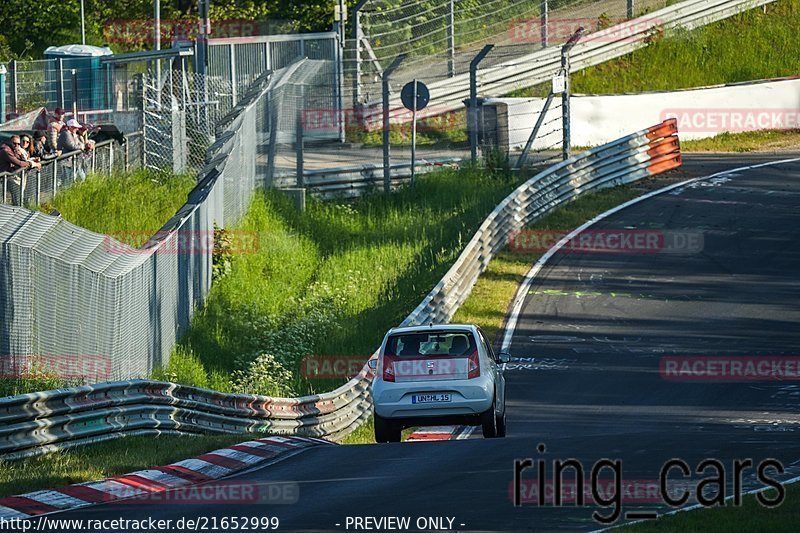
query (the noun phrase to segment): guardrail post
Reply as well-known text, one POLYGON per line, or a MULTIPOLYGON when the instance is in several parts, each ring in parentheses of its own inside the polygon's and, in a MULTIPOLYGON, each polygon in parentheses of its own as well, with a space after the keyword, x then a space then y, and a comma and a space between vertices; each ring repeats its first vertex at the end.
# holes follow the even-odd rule
POLYGON ((10 86, 11 108, 12 113, 18 113, 18 75, 17 60, 12 60, 9 64, 10 86))
POLYGON ((541 0, 540 7, 540 24, 541 44, 544 49, 549 45, 548 41, 549 36, 548 27, 549 20, 548 11, 548 0, 541 0))
POLYGON ((384 71, 382 77, 382 102, 383 134, 383 166, 384 192, 388 194, 391 190, 390 145, 390 90, 389 81, 391 75, 405 58, 407 54, 399 54, 384 71))
POLYGON ((479 125, 478 121, 477 82, 477 70, 479 64, 490 51, 494 48, 494 44, 486 44, 483 48, 472 60, 470 64, 470 94, 468 115, 469 133, 469 138, 471 162, 473 165, 477 164, 478 134, 478 129, 479 125))
POLYGON ((448 77, 455 77, 455 38, 454 15, 454 0, 449 0, 448 7, 448 24, 447 28, 448 44, 448 77))
POLYGON ((6 111, 5 102, 5 89, 7 69, 4 64, 0 64, 0 124, 4 123, 6 111))
POLYGON ((562 94, 562 156, 565 161, 570 157, 571 140, 570 117, 570 72, 569 53, 574 46, 583 35, 585 31, 584 27, 579 27, 566 43, 562 46, 561 53, 561 68, 565 78, 564 92, 562 94))
POLYGON ((627 0, 627 18, 629 19, 633 19, 634 17, 634 9, 635 5, 634 4, 635 0, 627 0))

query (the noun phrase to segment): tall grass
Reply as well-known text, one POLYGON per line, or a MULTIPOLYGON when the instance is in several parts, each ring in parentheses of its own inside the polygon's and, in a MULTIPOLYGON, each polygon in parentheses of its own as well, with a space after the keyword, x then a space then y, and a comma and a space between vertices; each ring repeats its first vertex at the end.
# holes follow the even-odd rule
MULTIPOLYGON (((721 21, 693 30, 671 30, 645 47, 619 58, 573 73, 571 77, 571 89, 573 93, 594 94, 613 94, 648 91, 663 91, 797 75, 800 62, 800 48, 797 44, 796 34, 800 21, 800 0, 780 0, 760 8, 750 10, 721 21)), ((512 97, 546 97, 549 91, 549 83, 514 91, 512 97)))
POLYGON ((666 37, 621 58, 598 65, 573 74, 571 82, 575 93, 613 93, 668 90, 797 75, 800 62, 800 47, 797 40, 797 31, 800 26, 800 0, 779 0, 760 9, 753 9, 713 24, 690 31, 670 31, 666 37))
POLYGON ((147 241, 185 202, 188 194, 197 182, 190 175, 172 175, 141 170, 125 174, 105 175, 90 175, 87 179, 59 192, 51 203, 43 204, 39 209, 48 213, 54 208, 58 210, 63 218, 79 226, 98 233, 111 235, 126 243, 137 246, 147 241))
POLYGON ((445 170, 422 177, 415 186, 389 196, 371 195, 350 204, 310 200, 304 213, 298 212, 280 192, 258 193, 239 229, 258 233, 258 251, 234 256, 229 274, 214 282, 206 307, 197 316, 169 366, 161 371, 187 381, 213 382, 224 390, 247 390, 241 373, 264 375, 263 365, 268 365, 274 374, 287 369, 294 376, 286 389, 299 393, 325 391, 340 384, 342 380, 310 381, 299 374, 300 363, 305 356, 352 356, 366 358, 378 345, 387 329, 398 324, 422 299, 454 261, 481 221, 515 185, 515 179, 475 169, 445 170), (205 377, 197 372, 197 361, 205 368, 205 377), (228 388, 218 381, 228 376, 228 388))

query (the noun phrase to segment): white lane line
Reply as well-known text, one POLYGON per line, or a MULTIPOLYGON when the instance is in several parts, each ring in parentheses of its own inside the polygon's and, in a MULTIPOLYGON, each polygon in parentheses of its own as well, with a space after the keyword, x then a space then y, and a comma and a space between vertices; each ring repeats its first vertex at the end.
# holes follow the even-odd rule
POLYGON ((664 187, 633 199, 602 213, 566 235, 537 260, 521 284, 516 294, 511 312, 506 323, 501 350, 505 352, 509 350, 517 323, 531 285, 534 279, 550 258, 573 238, 601 220, 626 208, 650 198, 693 183, 723 176, 729 176, 734 173, 762 167, 800 161, 800 158, 788 159, 735 168, 710 175, 691 179, 664 187))

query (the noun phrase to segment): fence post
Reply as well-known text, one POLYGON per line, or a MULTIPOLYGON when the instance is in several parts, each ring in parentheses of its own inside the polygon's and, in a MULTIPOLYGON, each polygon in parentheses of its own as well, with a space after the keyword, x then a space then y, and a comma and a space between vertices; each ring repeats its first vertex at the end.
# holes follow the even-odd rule
POLYGON ((353 106, 356 107, 361 101, 361 55, 360 51, 361 47, 361 28, 360 11, 368 0, 359 0, 353 10, 352 22, 353 31, 352 35, 354 71, 353 76, 353 106))
POLYGON ((455 39, 454 16, 454 0, 449 0, 448 7, 448 76, 451 77, 455 76, 455 39))
POLYGON ((633 19, 634 17, 634 7, 635 9, 634 1, 636 0, 627 0, 627 18, 629 19, 633 19))
POLYGON ((405 58, 407 54, 399 54, 383 72, 382 81, 382 107, 383 129, 383 167, 384 189, 384 193, 390 193, 391 189, 390 146, 390 88, 389 83, 391 75, 405 58))
POLYGON ((7 69, 4 64, 0 64, 0 125, 4 122, 6 113, 5 100, 5 90, 7 69))
POLYGON ((59 57, 56 61, 57 90, 57 107, 64 108, 65 106, 64 86, 63 71, 63 59, 59 57))
POLYGON ((548 0, 541 0, 540 7, 540 23, 541 43, 543 48, 547 47, 549 43, 549 38, 548 25, 549 21, 548 10, 548 0))
POLYGON ((489 52, 494 48, 494 44, 486 44, 483 48, 472 60, 470 64, 470 95, 468 115, 469 129, 469 138, 471 162, 473 165, 477 164, 478 132, 477 87, 477 75, 478 65, 489 52))
MULTIPOLYGON (((303 127, 303 110, 301 105, 298 105, 296 112, 296 134, 295 139, 296 161, 296 187, 300 188, 304 188, 304 150, 303 127)), ((302 96, 298 101, 303 102, 302 96)))
POLYGON ((232 107, 236 107, 238 99, 236 80, 236 63, 235 44, 231 43, 230 45, 229 43, 230 79, 232 91, 232 107))
POLYGON ((17 60, 13 60, 9 63, 10 71, 10 81, 11 111, 13 113, 18 113, 18 69, 17 60))
POLYGON ((585 30, 584 27, 579 27, 566 43, 561 47, 561 68, 565 78, 564 92, 562 94, 562 156, 565 161, 570 157, 571 140, 570 121, 570 70, 569 53, 572 48, 583 35, 585 30))
POLYGON ((77 120, 78 100, 78 90, 77 73, 76 69, 71 69, 72 85, 72 100, 73 118, 77 120))

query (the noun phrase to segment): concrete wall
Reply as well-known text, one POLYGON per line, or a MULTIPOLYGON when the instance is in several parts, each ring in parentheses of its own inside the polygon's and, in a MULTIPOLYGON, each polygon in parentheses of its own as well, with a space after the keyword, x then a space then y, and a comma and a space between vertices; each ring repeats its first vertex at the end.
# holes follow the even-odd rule
MULTIPOLYGON (((667 92, 613 95, 575 95, 571 98, 573 146, 596 146, 613 140, 671 117, 677 117, 680 139, 698 139, 712 137, 723 132, 737 132, 767 129, 800 129, 800 78, 790 78, 667 92)), ((501 148, 513 150, 524 145, 544 104, 544 99, 503 98, 486 100, 485 105, 496 106, 498 116, 497 129, 501 148)), ((556 97, 545 121, 546 125, 539 134, 545 136, 534 144, 534 149, 542 149, 550 146, 561 138, 560 97, 556 97)))

